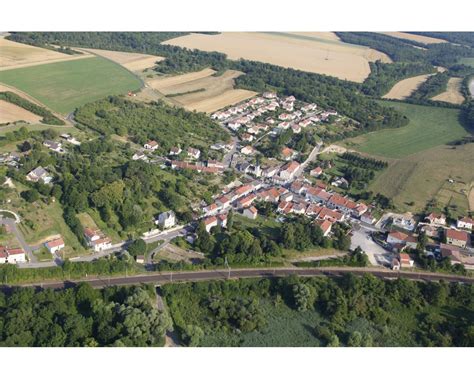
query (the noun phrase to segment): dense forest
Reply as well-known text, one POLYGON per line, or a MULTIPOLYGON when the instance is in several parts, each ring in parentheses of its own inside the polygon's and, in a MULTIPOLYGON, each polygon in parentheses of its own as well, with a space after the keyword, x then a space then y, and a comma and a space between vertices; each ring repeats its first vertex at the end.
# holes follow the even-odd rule
POLYGON ((459 44, 470 46, 474 48, 474 32, 410 32, 410 33, 429 37, 441 39, 454 43, 459 44))
POLYGON ((290 277, 276 280, 246 280, 165 285, 163 291, 178 333, 185 344, 191 346, 376 346, 474 346, 474 285, 417 282, 404 280, 384 281, 369 275, 362 277, 349 275, 339 279, 290 277))
POLYGON ((95 290, 87 284, 80 284, 76 288, 57 291, 49 290, 36 291, 32 288, 15 288, 11 293, 5 294, 0 291, 0 346, 7 347, 86 347, 109 346, 117 347, 134 346, 163 346, 165 332, 172 329, 172 322, 167 313, 156 310, 156 299, 153 287, 108 287, 103 290, 95 290))
POLYGON ((167 153, 171 147, 181 145, 182 149, 187 144, 191 143, 195 147, 207 148, 213 143, 220 141, 227 141, 229 137, 228 133, 217 124, 204 114, 186 111, 182 108, 168 106, 162 102, 155 102, 150 105, 126 100, 122 98, 113 96, 103 100, 87 104, 78 109, 75 114, 76 121, 103 135, 116 134, 120 136, 129 136, 133 142, 142 145, 150 139, 157 141, 162 149, 167 153))
POLYGON ((48 110, 43 107, 37 105, 21 97, 10 91, 0 92, 0 100, 3 100, 9 102, 27 110, 42 117, 41 123, 52 125, 65 125, 64 121, 61 120, 55 116, 48 110))
POLYGON ((35 43, 52 43, 66 46, 89 47, 122 51, 129 51, 159 55, 167 58, 157 64, 156 70, 162 73, 174 73, 194 71, 208 67, 212 68, 218 71, 229 68, 244 71, 247 75, 238 78, 237 82, 239 86, 259 91, 269 88, 275 88, 285 94, 290 94, 309 102, 316 102, 324 106, 332 107, 361 123, 362 128, 370 130, 386 127, 398 127, 406 124, 407 120, 399 113, 394 110, 384 107, 358 93, 359 85, 327 76, 279 67, 274 65, 244 60, 236 61, 229 61, 224 54, 187 49, 161 44, 164 40, 174 37, 166 34, 130 32, 124 33, 71 33, 42 32, 38 33, 15 33, 8 37, 13 40, 29 44, 34 37, 35 43))

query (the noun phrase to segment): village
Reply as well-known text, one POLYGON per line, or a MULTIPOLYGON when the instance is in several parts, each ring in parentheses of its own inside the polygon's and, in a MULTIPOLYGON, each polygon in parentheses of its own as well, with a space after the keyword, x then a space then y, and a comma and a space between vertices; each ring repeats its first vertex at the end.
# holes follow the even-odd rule
MULTIPOLYGON (((221 175, 230 170, 237 175, 235 179, 224 185, 219 193, 214 194, 212 202, 200 204, 192 210, 195 216, 192 225, 202 221, 208 233, 215 227, 226 228, 229 210, 252 220, 265 216, 259 214, 258 208, 263 204, 268 203, 278 216, 278 223, 292 217, 307 217, 321 228, 324 237, 330 237, 335 223, 347 224, 352 241, 351 249, 359 247, 367 254, 372 265, 384 266, 395 270, 416 268, 415 261, 409 250, 419 248, 421 240, 426 256, 438 259, 449 257, 451 264, 461 264, 466 268, 474 268, 474 250, 471 239, 474 221, 466 216, 449 226, 444 215, 431 213, 424 218, 416 220, 411 215, 397 215, 381 211, 377 206, 352 199, 345 190, 350 182, 343 176, 325 176, 323 168, 318 163, 318 157, 323 151, 323 140, 315 138, 315 144, 306 151, 297 151, 287 145, 304 130, 316 130, 326 123, 339 121, 344 118, 335 111, 321 108, 316 104, 299 101, 293 96, 280 97, 274 92, 267 92, 240 103, 215 112, 209 116, 231 134, 231 141, 214 144, 208 150, 218 152, 219 159, 202 159, 202 153, 198 148, 190 146, 183 150, 179 145, 171 148, 166 155, 158 154, 159 146, 157 141, 149 140, 133 153, 132 160, 142 160, 151 164, 160 164, 162 168, 174 170, 189 170, 208 175, 221 175), (262 151, 262 142, 278 139, 283 133, 287 133, 286 144, 279 146, 276 156, 268 156, 268 152, 262 151)), ((174 211, 170 210, 157 215, 154 221, 157 228, 147 231, 142 239, 155 241, 166 235, 168 239, 183 235, 189 243, 194 243, 197 237, 190 225, 181 225, 174 211), (178 234, 168 234, 176 229, 178 234)), ((89 248, 97 257, 123 249, 126 241, 114 245, 111 239, 97 227, 84 227, 84 238, 89 248)), ((34 257, 29 246, 0 246, 0 263, 22 264, 26 268, 34 257)), ((81 142, 68 134, 62 134, 59 141, 44 140, 43 146, 56 154, 67 154, 68 146, 78 146, 81 142)), ((25 179, 30 182, 51 185, 55 175, 41 165, 28 172, 25 179)), ((44 242, 42 246, 55 258, 53 262, 61 262, 61 250, 66 246, 61 235, 44 242)), ((0 156, 0 162, 11 167, 19 167, 20 156, 16 151, 0 156)), ((136 260, 143 264, 145 259, 141 256, 136 260)))

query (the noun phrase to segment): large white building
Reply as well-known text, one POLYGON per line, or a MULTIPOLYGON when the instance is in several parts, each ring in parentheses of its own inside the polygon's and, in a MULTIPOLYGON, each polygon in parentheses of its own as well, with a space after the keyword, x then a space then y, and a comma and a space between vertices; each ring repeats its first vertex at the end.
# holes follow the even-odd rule
POLYGON ((174 226, 176 223, 176 218, 175 214, 171 209, 170 211, 164 212, 160 214, 159 213, 158 219, 154 222, 163 229, 169 228, 174 226))

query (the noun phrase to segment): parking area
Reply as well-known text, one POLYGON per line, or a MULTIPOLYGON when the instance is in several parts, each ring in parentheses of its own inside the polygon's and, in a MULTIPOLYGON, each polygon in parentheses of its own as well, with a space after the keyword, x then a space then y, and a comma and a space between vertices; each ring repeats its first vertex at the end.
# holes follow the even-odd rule
POLYGON ((362 250, 366 252, 368 256, 369 260, 372 265, 379 266, 386 266, 390 265, 392 254, 391 252, 386 250, 382 247, 375 243, 370 236, 371 231, 363 228, 359 228, 358 230, 353 230, 353 234, 351 240, 351 249, 354 249, 360 246, 362 250))

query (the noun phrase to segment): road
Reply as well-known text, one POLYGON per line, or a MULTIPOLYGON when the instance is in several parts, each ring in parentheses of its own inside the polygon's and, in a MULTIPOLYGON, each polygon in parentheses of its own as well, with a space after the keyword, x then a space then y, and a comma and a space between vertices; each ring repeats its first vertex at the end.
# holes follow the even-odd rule
POLYGON ((12 231, 19 243, 22 249, 24 250, 27 255, 30 262, 35 263, 37 262, 37 260, 35 256, 34 256, 32 252, 32 248, 30 246, 25 240, 22 233, 18 230, 17 223, 16 225, 15 220, 8 218, 4 218, 0 215, 0 224, 5 225, 12 231))
MULTIPOLYGON (((423 272, 399 271, 393 271, 386 269, 360 268, 345 267, 324 268, 271 268, 251 269, 219 270, 165 272, 146 275, 125 276, 119 277, 85 279, 77 280, 49 282, 39 282, 22 285, 24 287, 36 287, 58 289, 72 287, 82 282, 86 282, 95 288, 103 288, 109 286, 134 285, 150 283, 156 285, 161 285, 173 282, 193 282, 213 280, 255 278, 264 278, 283 277, 293 275, 308 277, 322 276, 335 277, 350 273, 359 276, 366 274, 370 274, 383 279, 390 279, 405 278, 411 280, 435 281, 444 280, 450 282, 470 283, 474 285, 474 277, 467 277, 437 273, 423 272)), ((11 286, 5 285, 4 288, 8 288, 11 286)))
POLYGON ((307 158, 300 166, 295 174, 295 177, 299 177, 303 174, 305 169, 309 163, 313 161, 319 153, 322 146, 322 142, 319 142, 313 149, 307 158))

